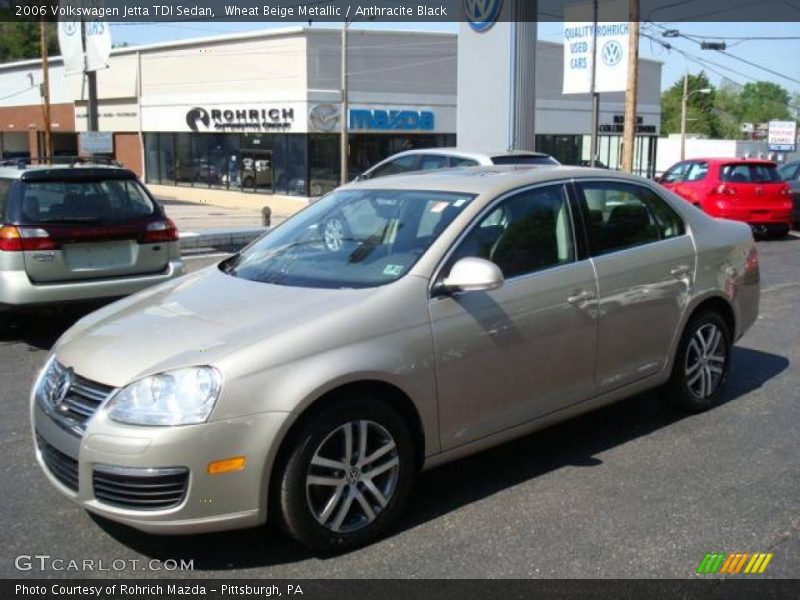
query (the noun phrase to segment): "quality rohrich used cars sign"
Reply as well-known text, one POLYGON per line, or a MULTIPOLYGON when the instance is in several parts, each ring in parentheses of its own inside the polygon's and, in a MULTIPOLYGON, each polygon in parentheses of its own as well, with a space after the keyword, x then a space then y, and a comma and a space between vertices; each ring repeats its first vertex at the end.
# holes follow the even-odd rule
POLYGON ((597 28, 593 23, 593 11, 591 3, 565 7, 564 40, 564 61, 563 94, 583 94, 590 93, 593 55, 593 38, 596 34, 596 52, 597 60, 595 80, 595 92, 617 92, 626 90, 628 71, 628 49, 630 24, 626 21, 606 20, 610 17, 620 18, 625 12, 626 2, 599 2, 597 28))

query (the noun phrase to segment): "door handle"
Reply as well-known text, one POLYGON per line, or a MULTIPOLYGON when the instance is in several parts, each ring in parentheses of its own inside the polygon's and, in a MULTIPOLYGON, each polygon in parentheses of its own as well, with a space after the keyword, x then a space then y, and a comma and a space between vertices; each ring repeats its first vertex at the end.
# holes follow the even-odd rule
POLYGON ((574 295, 567 297, 567 302, 572 305, 576 305, 585 302, 593 300, 596 296, 594 294, 588 291, 583 291, 574 295))
POLYGON ((671 270, 670 273, 672 276, 681 278, 686 276, 690 274, 691 270, 689 266, 683 265, 679 265, 671 270))

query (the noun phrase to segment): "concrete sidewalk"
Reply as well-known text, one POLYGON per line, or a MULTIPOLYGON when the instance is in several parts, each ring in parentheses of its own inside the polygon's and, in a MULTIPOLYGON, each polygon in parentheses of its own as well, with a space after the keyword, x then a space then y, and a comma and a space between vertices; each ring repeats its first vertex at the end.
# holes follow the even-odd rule
POLYGON ((168 216, 176 223, 179 231, 182 251, 189 253, 197 253, 221 249, 230 250, 243 246, 264 233, 266 229, 263 224, 262 207, 269 206, 272 212, 271 225, 278 224, 307 205, 307 198, 240 193, 216 190, 149 185, 150 190, 164 207, 168 216))

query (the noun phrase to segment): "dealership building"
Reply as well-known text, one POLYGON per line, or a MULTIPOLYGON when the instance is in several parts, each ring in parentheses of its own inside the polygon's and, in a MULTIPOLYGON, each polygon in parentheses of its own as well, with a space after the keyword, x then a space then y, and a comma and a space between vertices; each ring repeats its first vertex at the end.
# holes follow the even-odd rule
MULTIPOLYGON (((339 185, 339 142, 341 87, 341 32, 334 28, 300 27, 113 49, 107 69, 98 72, 99 131, 112 133, 113 157, 141 175, 148 183, 306 196, 321 194, 339 185)), ((348 120, 351 176, 393 153, 411 148, 457 145, 458 38, 454 34, 396 31, 352 30, 348 37, 348 120)), ((562 95, 562 45, 538 41, 536 64, 536 149, 552 154, 565 163, 577 164, 589 158, 590 102, 588 95, 562 95)), ((0 152, 5 159, 41 155, 44 147, 44 124, 40 92, 41 62, 34 60, 0 65, 0 152)), ((87 127, 86 87, 82 73, 66 73, 59 56, 50 60, 50 89, 54 154, 63 156, 78 155, 78 134, 87 127)), ((635 169, 645 175, 654 172, 660 109, 661 62, 641 60, 635 169)), ((622 93, 602 94, 599 127, 600 160, 612 168, 620 165, 624 99, 622 93)), ((504 106, 486 106, 486 112, 509 110, 504 106)))

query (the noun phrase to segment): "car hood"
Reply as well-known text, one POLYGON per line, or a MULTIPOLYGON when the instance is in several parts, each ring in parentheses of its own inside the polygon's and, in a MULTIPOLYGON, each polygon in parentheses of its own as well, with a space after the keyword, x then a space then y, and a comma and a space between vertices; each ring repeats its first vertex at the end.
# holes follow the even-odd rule
POLYGON ((216 266, 150 289, 110 305, 85 317, 64 334, 55 346, 57 359, 83 377, 108 385, 118 387, 150 374, 187 366, 211 364, 254 343, 288 336, 302 326, 306 335, 316 327, 321 331, 320 323, 331 323, 339 313, 357 311, 365 300, 380 293, 381 288, 359 289, 312 289, 253 282, 224 274, 216 266))

